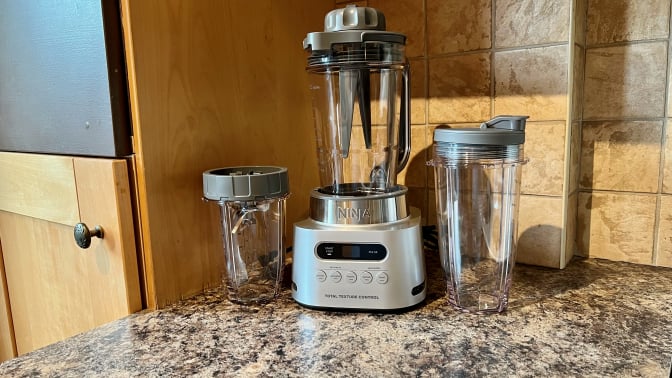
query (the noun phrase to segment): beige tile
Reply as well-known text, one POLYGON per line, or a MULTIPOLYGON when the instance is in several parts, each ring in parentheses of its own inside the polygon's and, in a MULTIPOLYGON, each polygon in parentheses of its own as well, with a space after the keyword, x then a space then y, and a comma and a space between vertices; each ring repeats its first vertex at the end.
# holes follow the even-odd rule
POLYGON ((580 248, 586 256, 593 258, 600 258, 644 264, 650 264, 652 259, 655 214, 656 208, 656 195, 651 195, 616 193, 579 193, 577 239, 580 248))
POLYGON ((581 146, 581 124, 578 122, 573 122, 571 126, 570 145, 570 162, 568 184, 569 185, 568 192, 573 194, 578 189, 579 185, 580 166, 581 146))
POLYGON ((670 130, 670 127, 672 120, 668 118, 666 125, 666 133, 664 144, 664 154, 663 175, 662 179, 663 183, 662 189, 663 193, 670 194, 672 193, 672 130, 670 130))
POLYGON ((525 134, 525 154, 529 160, 527 164, 523 166, 522 171, 521 194, 553 195, 560 196, 563 191, 565 159, 565 139, 566 123, 561 121, 553 122, 527 122, 525 134))
POLYGON ((587 189, 645 192, 654 193, 658 191, 658 179, 660 164, 660 158, 662 131, 662 121, 593 121, 583 123, 582 135, 580 184, 582 188, 587 189))
POLYGON ((566 239, 564 264, 560 268, 564 268, 570 261, 578 247, 576 239, 577 231, 577 219, 578 193, 577 192, 570 195, 566 203, 567 209, 567 216, 565 222, 566 223, 565 230, 566 239))
POLYGON ((490 53, 477 53, 465 55, 433 59, 429 59, 429 123, 481 122, 490 118, 490 53))
POLYGON ((427 91, 426 88, 426 61, 423 59, 410 60, 411 102, 411 123, 415 125, 419 124, 424 125, 426 122, 426 106, 427 101, 426 96, 427 91))
POLYGON ((666 38, 668 34, 669 24, 670 0, 638 0, 634 1, 616 0, 590 0, 588 3, 586 33, 587 45, 660 38, 666 38))
POLYGON ((586 55, 583 119, 605 119, 643 117, 662 117, 664 113, 665 81, 667 54, 667 44, 663 41, 630 45, 588 49, 586 55))
POLYGON ((369 0, 368 5, 377 9, 384 13, 386 21, 386 27, 388 31, 400 32, 407 36, 406 53, 407 57, 413 57, 424 56, 424 40, 425 42, 424 34, 425 18, 423 6, 423 0, 369 0))
POLYGON ((584 95, 584 79, 585 57, 585 51, 581 46, 574 45, 573 60, 572 68, 573 66, 572 103, 570 119, 574 121, 582 119, 582 114, 584 95))
POLYGON ((568 68, 568 47, 564 45, 548 47, 509 51, 496 52, 494 56, 495 70, 495 114, 521 114, 530 116, 530 121, 557 120, 564 120, 568 118, 567 110, 568 68))
POLYGON ((574 15, 574 40, 573 42, 581 46, 585 47, 586 34, 585 31, 587 14, 588 0, 574 0, 574 5, 573 9, 574 15))
POLYGON ((439 54, 487 49, 491 47, 491 0, 427 0, 427 21, 428 55, 433 56, 439 54))
POLYGON ((553 197, 521 195, 518 220, 518 243, 517 262, 527 264, 558 268, 565 262, 561 260, 562 216, 562 208, 563 202, 561 197, 553 197))
POLYGON ((427 175, 427 167, 426 163, 428 159, 427 154, 428 146, 426 140, 426 126, 415 126, 411 128, 411 154, 406 168, 399 173, 397 177, 397 183, 410 187, 425 189, 427 185, 426 181, 427 175))
POLYGON ((495 39, 495 48, 524 46, 557 42, 567 42, 569 38, 571 0, 496 0, 495 39))
POLYGON ((661 196, 660 211, 660 221, 658 234, 657 257, 655 265, 661 266, 672 267, 672 196, 667 196, 661 196))

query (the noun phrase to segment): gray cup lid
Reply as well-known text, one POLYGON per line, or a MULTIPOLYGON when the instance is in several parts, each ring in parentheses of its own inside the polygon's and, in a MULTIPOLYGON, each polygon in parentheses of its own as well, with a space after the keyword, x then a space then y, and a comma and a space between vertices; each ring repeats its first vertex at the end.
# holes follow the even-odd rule
POLYGON ((271 166, 240 166, 236 167, 230 167, 213 169, 203 172, 203 189, 204 197, 209 200, 220 201, 247 201, 283 197, 289 194, 289 185, 287 168, 271 166))
POLYGON ((512 116, 506 115, 498 116, 481 124, 480 128, 469 128, 455 129, 439 128, 434 131, 434 141, 440 143, 472 144, 475 145, 517 145, 524 144, 525 140, 525 123, 528 116, 512 116))

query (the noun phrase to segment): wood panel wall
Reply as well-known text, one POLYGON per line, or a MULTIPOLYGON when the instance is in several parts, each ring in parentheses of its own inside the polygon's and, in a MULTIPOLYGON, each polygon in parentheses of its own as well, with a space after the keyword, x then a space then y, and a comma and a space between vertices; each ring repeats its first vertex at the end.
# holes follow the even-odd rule
POLYGON ((6 282, 4 264, 2 250, 2 240, 0 240, 0 362, 17 356, 10 305, 6 282))
POLYGON ((125 1, 121 3, 129 76, 144 261, 145 266, 148 308, 160 307, 220 283, 223 252, 214 205, 202 202, 202 172, 211 168, 239 165, 276 165, 288 167, 292 195, 288 202, 287 241, 292 243, 292 223, 307 216, 310 191, 318 182, 313 125, 302 41, 307 32, 322 30, 324 15, 333 8, 333 0, 307 1, 296 0, 210 1, 125 1))

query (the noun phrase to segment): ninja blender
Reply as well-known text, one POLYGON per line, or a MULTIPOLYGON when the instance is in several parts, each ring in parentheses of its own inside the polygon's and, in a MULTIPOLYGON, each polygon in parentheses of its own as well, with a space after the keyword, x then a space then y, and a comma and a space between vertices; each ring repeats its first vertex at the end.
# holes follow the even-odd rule
POLYGON ((349 5, 344 8, 330 11, 325 18, 325 31, 309 33, 302 44, 309 54, 307 66, 313 103, 320 186, 310 193, 310 217, 294 225, 294 248, 292 282, 292 296, 299 304, 316 309, 391 310, 408 309, 422 302, 426 294, 425 269, 420 226, 420 212, 406 203, 407 188, 397 184, 396 175, 406 166, 410 151, 410 123, 409 66, 405 56, 405 35, 386 31, 384 14, 373 8, 349 5))

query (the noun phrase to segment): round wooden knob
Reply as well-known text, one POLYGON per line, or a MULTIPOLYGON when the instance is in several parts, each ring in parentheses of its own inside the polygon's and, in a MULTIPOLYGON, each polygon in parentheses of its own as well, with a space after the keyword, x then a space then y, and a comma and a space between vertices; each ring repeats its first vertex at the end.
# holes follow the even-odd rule
POLYGON ((86 249, 90 247, 92 237, 103 238, 103 230, 100 225, 96 225, 91 231, 85 223, 77 223, 74 228, 74 237, 77 244, 80 248, 86 249))

